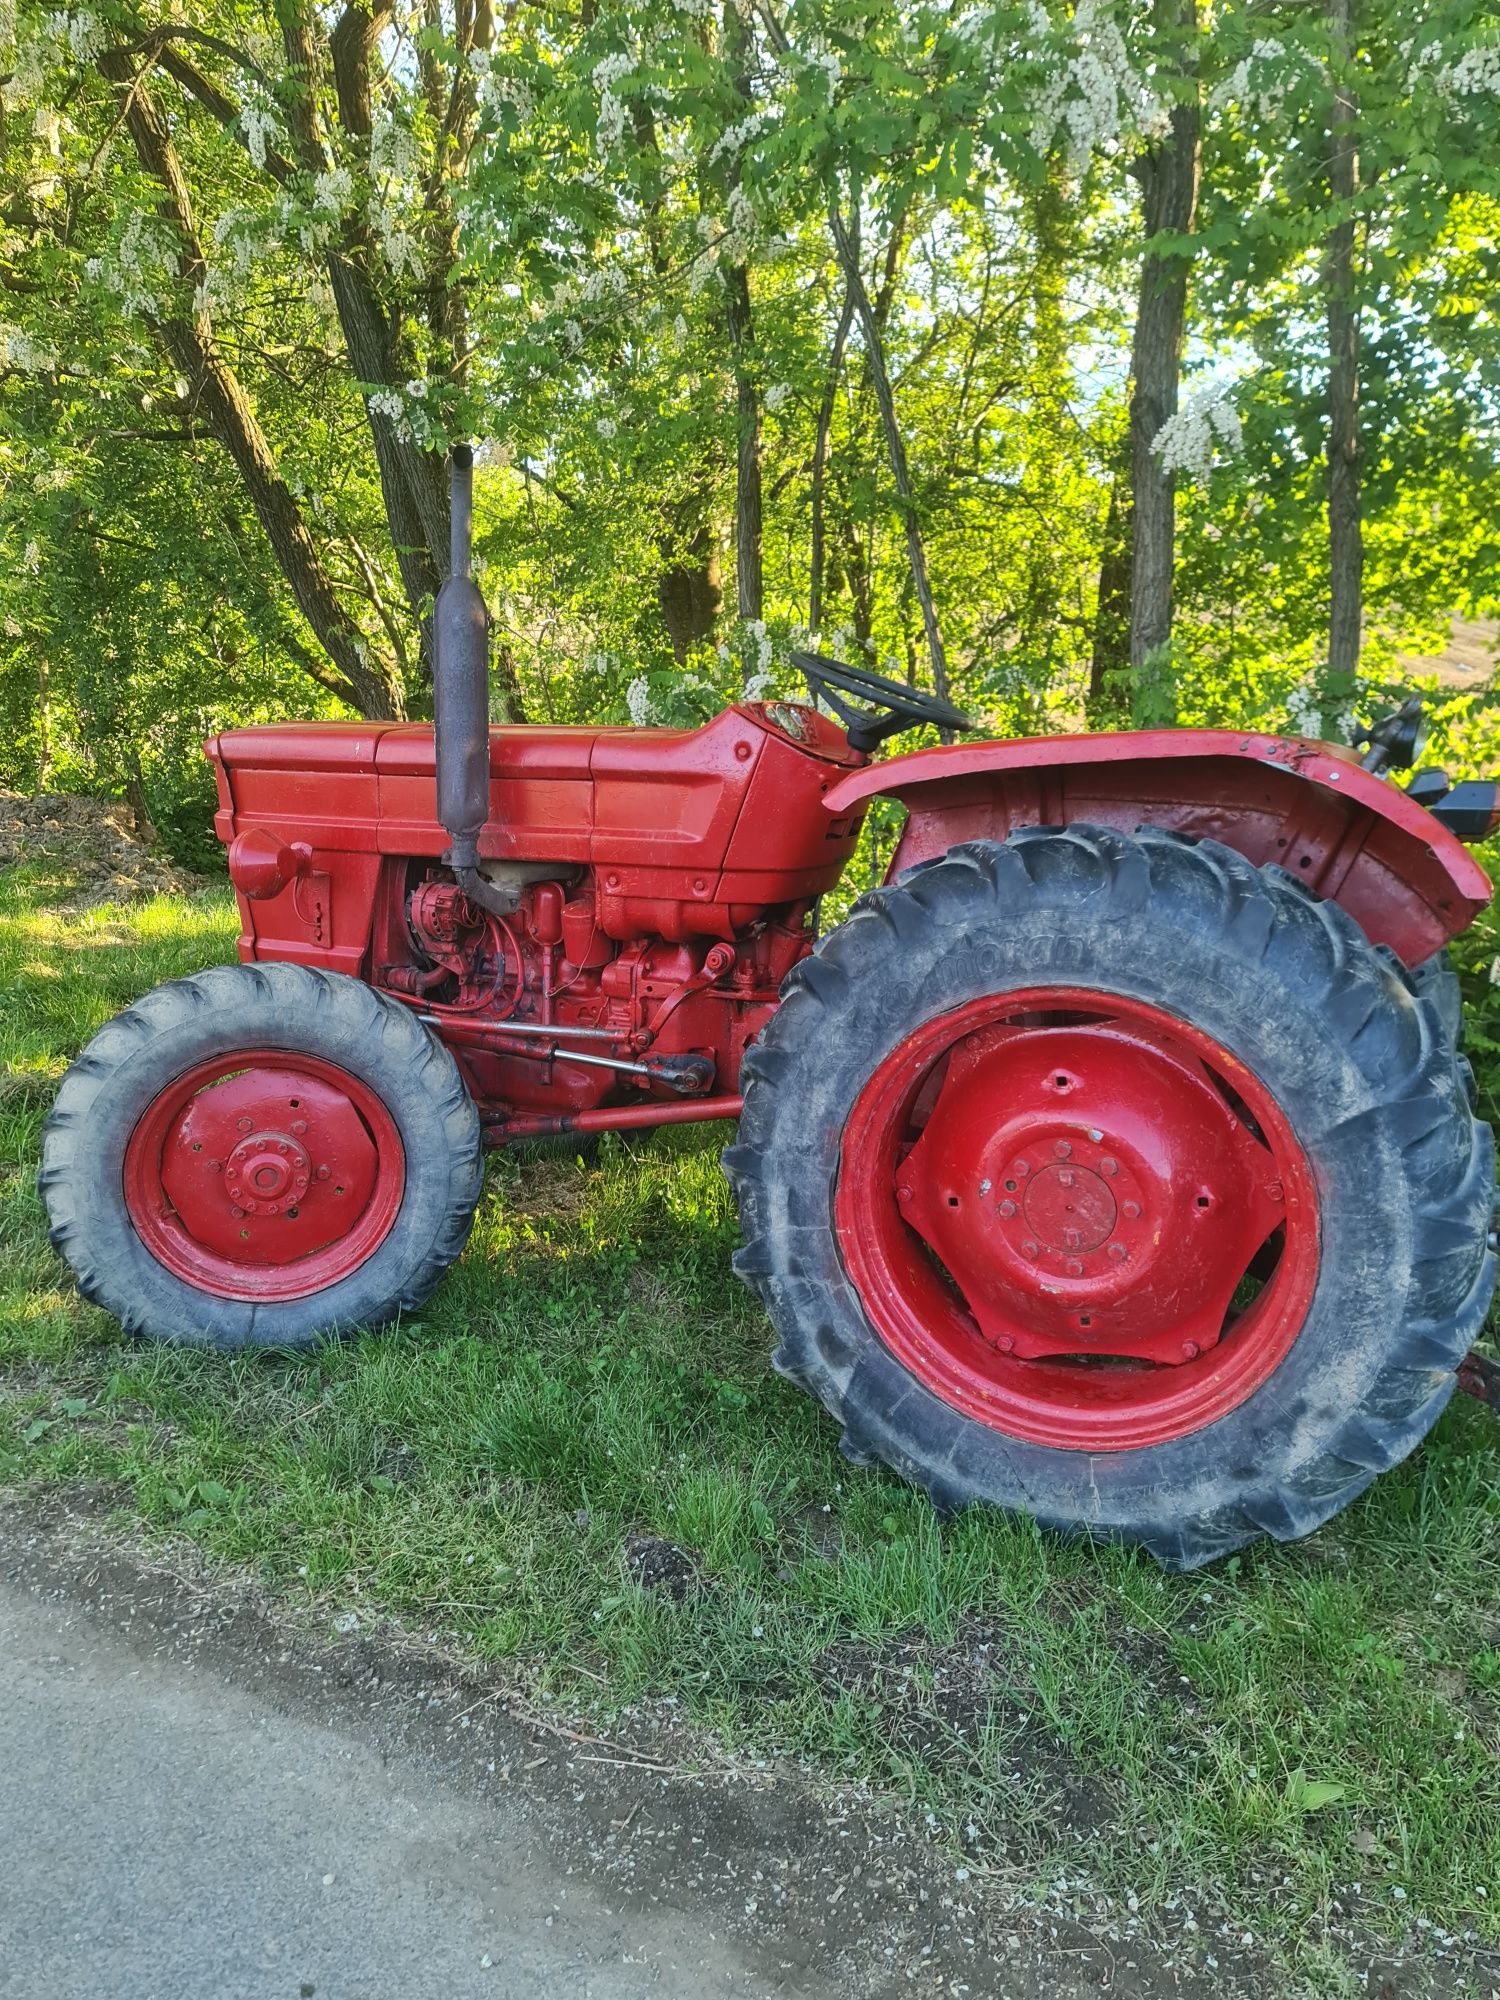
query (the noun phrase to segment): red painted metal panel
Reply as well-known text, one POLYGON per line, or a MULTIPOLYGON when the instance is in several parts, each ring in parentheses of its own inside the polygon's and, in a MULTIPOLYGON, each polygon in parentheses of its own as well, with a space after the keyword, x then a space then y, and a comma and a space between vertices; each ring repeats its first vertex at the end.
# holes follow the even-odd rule
POLYGON ((1342 747, 1240 732, 1183 730, 1029 739, 931 749, 876 765, 840 781, 823 800, 831 815, 852 810, 879 792, 893 795, 908 807, 909 819, 891 866, 894 873, 968 838, 1002 838, 1016 826, 1083 821, 1131 829, 1142 821, 1221 841, 1260 866, 1274 861, 1347 909, 1375 941, 1391 945, 1407 964, 1416 963, 1466 927, 1491 898, 1489 878, 1461 843, 1391 782, 1364 771, 1342 747))
MULTIPOLYGON (((528 725, 492 728, 489 820, 479 839, 482 855, 492 859, 552 860, 573 865, 588 861, 594 785, 589 771, 597 729, 528 725)), ((378 839, 382 853, 437 856, 449 845, 436 816, 435 771, 432 727, 424 724, 395 727, 382 739, 378 753, 380 820, 378 839)))

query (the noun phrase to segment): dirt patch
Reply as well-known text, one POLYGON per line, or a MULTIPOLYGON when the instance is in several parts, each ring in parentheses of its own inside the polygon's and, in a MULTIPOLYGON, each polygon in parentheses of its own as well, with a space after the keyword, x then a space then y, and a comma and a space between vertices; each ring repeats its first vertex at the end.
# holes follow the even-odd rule
POLYGON ((1397 664, 1401 674, 1435 674, 1440 688, 1460 692, 1471 692, 1490 687, 1494 683, 1500 639, 1500 623, 1492 619, 1468 620, 1455 617, 1451 620, 1447 645, 1441 653, 1426 655, 1400 653, 1397 664))
POLYGON ((699 1583, 698 1569, 689 1554, 669 1541, 652 1535, 636 1533, 627 1538, 625 1546, 625 1563, 632 1580, 640 1587, 666 1596, 676 1602, 682 1602, 699 1583))
POLYGON ((56 907, 77 909, 159 893, 189 893, 207 886, 212 879, 175 866, 157 844, 142 842, 133 829, 127 807, 120 801, 53 794, 27 796, 0 789, 0 867, 19 864, 56 866, 78 879, 76 891, 56 907))

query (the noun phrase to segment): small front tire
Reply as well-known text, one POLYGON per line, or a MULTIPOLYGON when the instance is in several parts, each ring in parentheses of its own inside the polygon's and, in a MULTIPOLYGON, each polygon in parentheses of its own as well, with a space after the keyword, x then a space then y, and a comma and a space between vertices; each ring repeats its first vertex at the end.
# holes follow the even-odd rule
POLYGON ((127 1331, 170 1343, 223 1349, 307 1347, 327 1334, 380 1325, 421 1306, 461 1251, 472 1226, 483 1174, 478 1113, 449 1052, 401 1005, 346 976, 292 964, 216 968, 154 989, 99 1030, 63 1079, 44 1131, 40 1184, 56 1249, 68 1262, 84 1295, 118 1318, 127 1331))

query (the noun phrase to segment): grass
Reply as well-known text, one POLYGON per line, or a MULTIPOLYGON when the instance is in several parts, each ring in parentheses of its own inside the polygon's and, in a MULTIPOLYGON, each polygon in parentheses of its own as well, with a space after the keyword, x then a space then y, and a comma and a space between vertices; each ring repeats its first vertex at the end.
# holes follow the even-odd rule
POLYGON ((1341 1990, 1341 1933, 1497 1936, 1500 1872, 1500 1425, 1459 1398, 1424 1448, 1323 1533, 1290 1550, 1263 1545, 1203 1576, 1172 1579, 1131 1554, 1062 1545, 1021 1522, 978 1513, 944 1526, 894 1477, 845 1465, 830 1421, 768 1369, 769 1329, 728 1268, 737 1228, 716 1158, 722 1130, 607 1144, 592 1164, 542 1154, 495 1157, 470 1249, 418 1322, 301 1358, 224 1359, 125 1343, 111 1321, 80 1302, 49 1249, 33 1179, 45 1104, 66 1063, 98 1024, 149 984, 233 955, 234 915, 228 892, 64 915, 65 876, 11 869, 0 893, 0 1485, 105 1487, 146 1533, 179 1533, 323 1615, 376 1611, 498 1662, 535 1696, 597 1714, 659 1700, 741 1753, 800 1757, 822 1776, 870 1785, 919 1810, 978 1867, 1042 1886, 1057 1873, 1171 1928, 1188 1908, 1228 1917, 1325 1994, 1341 1990))

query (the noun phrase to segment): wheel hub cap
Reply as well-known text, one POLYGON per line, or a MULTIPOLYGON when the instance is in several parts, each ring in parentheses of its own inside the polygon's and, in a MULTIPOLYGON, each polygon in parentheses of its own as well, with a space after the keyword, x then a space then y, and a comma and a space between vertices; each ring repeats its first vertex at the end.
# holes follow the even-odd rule
POLYGON ((1194 1428, 1248 1393, 1296 1338, 1316 1273, 1316 1199, 1309 1168, 1277 1104, 1245 1067, 1188 1024, 1142 1002, 1054 990, 976 1002, 927 1024, 876 1068, 846 1126, 836 1208, 842 1254, 878 1333, 931 1387, 998 1426, 1063 1444, 1127 1446, 1194 1428))
POLYGON ((392 1119, 378 1095, 353 1075, 317 1058, 278 1051, 250 1051, 200 1064, 162 1092, 139 1122, 126 1153, 126 1203, 137 1232, 162 1263, 202 1289, 227 1297, 266 1299, 300 1297, 335 1283, 372 1253, 393 1223, 404 1191, 404 1157, 392 1119))

